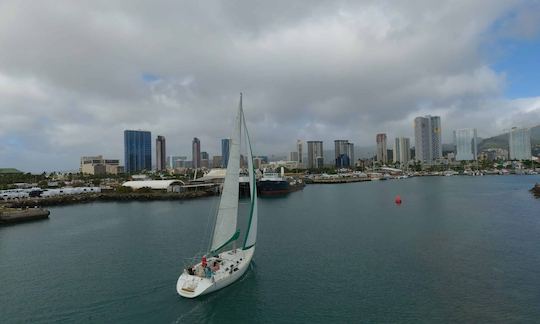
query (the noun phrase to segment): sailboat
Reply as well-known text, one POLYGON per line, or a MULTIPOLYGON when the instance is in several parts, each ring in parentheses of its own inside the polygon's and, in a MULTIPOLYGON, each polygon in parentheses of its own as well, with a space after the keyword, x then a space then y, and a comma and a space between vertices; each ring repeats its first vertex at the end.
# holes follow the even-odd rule
POLYGON ((257 234, 257 195, 256 182, 251 145, 242 106, 242 94, 240 94, 240 101, 237 115, 235 119, 233 133, 231 137, 230 150, 224 183, 209 249, 202 257, 199 263, 187 267, 179 277, 176 287, 178 294, 187 298, 194 298, 224 288, 239 279, 247 270, 254 254, 257 234), (249 219, 241 247, 237 247, 241 237, 240 232, 237 228, 239 197, 240 152, 242 129, 246 140, 250 195, 250 204, 249 219))

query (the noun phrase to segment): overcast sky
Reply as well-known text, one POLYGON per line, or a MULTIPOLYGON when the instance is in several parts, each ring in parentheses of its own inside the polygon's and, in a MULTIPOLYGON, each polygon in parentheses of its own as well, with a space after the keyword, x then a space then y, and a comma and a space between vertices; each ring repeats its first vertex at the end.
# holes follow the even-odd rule
POLYGON ((293 151, 297 139, 325 141, 325 149, 332 149, 334 139, 348 139, 358 146, 374 146, 376 132, 386 132, 390 141, 395 136, 413 136, 413 118, 419 115, 429 114, 442 116, 443 142, 450 142, 452 129, 475 127, 482 138, 497 134, 513 126, 533 126, 540 123, 540 2, 503 0, 403 1, 107 1, 20 1, 0 0, 0 167, 15 167, 25 171, 77 170, 80 156, 102 154, 109 158, 123 158, 123 129, 144 129, 167 138, 167 155, 191 155, 191 139, 200 137, 203 151, 219 155, 220 138, 229 137, 240 91, 244 92, 244 107, 256 154, 268 154, 293 151))

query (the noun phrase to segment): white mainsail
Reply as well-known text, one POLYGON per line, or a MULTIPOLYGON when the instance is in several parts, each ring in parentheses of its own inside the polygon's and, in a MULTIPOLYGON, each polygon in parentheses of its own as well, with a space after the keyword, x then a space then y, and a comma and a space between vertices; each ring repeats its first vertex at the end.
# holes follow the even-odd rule
POLYGON ((231 138, 229 156, 224 184, 213 234, 211 248, 211 252, 215 252, 229 243, 235 240, 239 235, 236 231, 239 196, 239 182, 240 160, 240 144, 242 117, 242 99, 240 96, 240 101, 238 113, 236 117, 233 132, 231 138))
POLYGON ((256 177, 253 164, 253 158, 249 134, 246 126, 245 117, 242 111, 242 120, 244 127, 244 131, 246 136, 247 146, 248 169, 249 173, 249 180, 251 203, 250 213, 249 218, 246 236, 244 242, 243 248, 246 249, 251 247, 255 245, 256 241, 257 231, 257 217, 258 213, 257 208, 257 200, 256 177))

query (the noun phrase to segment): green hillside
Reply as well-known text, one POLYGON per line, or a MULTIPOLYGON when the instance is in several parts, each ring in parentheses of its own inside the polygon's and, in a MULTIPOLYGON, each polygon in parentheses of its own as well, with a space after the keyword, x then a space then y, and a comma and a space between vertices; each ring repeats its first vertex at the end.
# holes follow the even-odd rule
POLYGON ((0 168, 0 174, 18 174, 22 173, 22 172, 14 168, 0 168))
MULTIPOLYGON (((484 139, 480 142, 479 147, 479 151, 491 148, 500 148, 508 150, 508 145, 509 137, 508 132, 500 135, 484 139)), ((540 143, 540 125, 530 128, 531 134, 531 141, 532 147, 540 143)))

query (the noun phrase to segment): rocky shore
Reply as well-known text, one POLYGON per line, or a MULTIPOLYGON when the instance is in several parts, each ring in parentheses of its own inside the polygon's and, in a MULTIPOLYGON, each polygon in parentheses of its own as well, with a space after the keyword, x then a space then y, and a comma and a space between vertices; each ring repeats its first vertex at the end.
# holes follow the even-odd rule
POLYGON ((175 193, 163 192, 135 193, 101 192, 103 193, 90 193, 74 195, 57 196, 44 198, 30 198, 7 202, 6 205, 11 208, 42 207, 49 206, 68 205, 82 203, 87 203, 99 201, 114 201, 118 202, 127 201, 147 201, 170 200, 181 200, 190 199, 215 195, 215 193, 210 191, 194 191, 190 192, 175 193))
POLYGON ((540 198, 540 184, 537 183, 530 191, 533 193, 536 198, 540 198))

